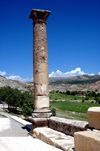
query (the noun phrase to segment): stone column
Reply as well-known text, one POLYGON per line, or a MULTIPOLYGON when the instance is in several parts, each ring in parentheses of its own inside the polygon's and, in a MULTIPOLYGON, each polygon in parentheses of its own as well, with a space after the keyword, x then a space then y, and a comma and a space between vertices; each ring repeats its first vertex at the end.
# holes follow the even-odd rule
POLYGON ((33 59, 34 77, 34 111, 32 115, 33 118, 47 118, 51 116, 51 113, 49 109, 49 86, 48 69, 48 58, 47 41, 46 25, 46 21, 48 17, 51 12, 50 11, 40 10, 33 9, 30 14, 29 18, 33 19, 33 59))

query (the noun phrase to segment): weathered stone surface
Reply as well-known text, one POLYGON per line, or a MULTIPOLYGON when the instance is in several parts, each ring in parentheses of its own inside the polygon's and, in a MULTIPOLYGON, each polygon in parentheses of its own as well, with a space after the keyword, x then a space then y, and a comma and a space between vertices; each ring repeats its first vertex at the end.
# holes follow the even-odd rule
MULTIPOLYGON (((34 78, 34 109, 37 110, 43 110, 44 112, 44 109, 49 110, 49 86, 48 69, 48 58, 47 41, 46 24, 47 17, 49 16, 50 12, 50 11, 39 10, 33 9, 29 17, 33 19, 33 24, 34 28, 33 33, 34 38, 33 41, 33 60, 34 78)), ((32 116, 35 117, 50 117, 51 115, 51 113, 36 112, 36 113, 34 112, 32 116)))
MULTIPOLYGON (((34 76, 34 83, 41 84, 47 84, 48 85, 49 84, 48 77, 48 71, 45 73, 40 72, 42 73, 35 73, 34 76)), ((49 90, 48 89, 48 91, 49 91, 49 90)))
POLYGON ((49 96, 35 96, 34 99, 35 100, 34 105, 35 109, 41 109, 39 110, 46 108, 44 109, 49 109, 49 96))
POLYGON ((100 134, 94 133, 96 132, 88 131, 84 131, 82 132, 76 132, 74 135, 74 140, 75 150, 78 151, 100 151, 100 134))
POLYGON ((32 112, 32 117, 35 118, 48 118, 52 116, 52 113, 50 112, 34 112, 33 114, 32 112))
POLYGON ((29 117, 29 119, 32 123, 32 130, 31 130, 32 132, 34 128, 39 127, 45 127, 43 126, 48 127, 48 123, 49 119, 47 118, 35 118, 29 117))
POLYGON ((34 92, 37 96, 41 95, 39 96, 44 95, 49 95, 48 89, 48 85, 44 84, 35 84, 34 82, 34 92))
POLYGON ((94 128, 100 130, 100 107, 93 107, 89 108, 87 113, 88 117, 89 127, 94 128))
POLYGON ((74 136, 74 133, 79 131, 83 131, 87 129, 88 127, 88 122, 76 120, 65 119, 63 118, 54 117, 50 117, 49 122, 49 127, 55 130, 57 130, 66 134, 68 134, 74 136))
POLYGON ((35 66, 34 71, 34 73, 38 73, 42 72, 43 73, 47 72, 48 68, 48 64, 46 63, 34 63, 34 68, 35 66), (37 69, 38 69, 38 70, 37 71, 37 69))
POLYGON ((65 151, 68 151, 70 147, 70 151, 74 146, 74 138, 72 136, 66 135, 62 133, 49 128, 43 127, 41 128, 36 128, 33 130, 34 136, 35 137, 42 140, 43 141, 49 144, 61 149, 65 151))
POLYGON ((41 23, 41 20, 45 22, 46 22, 46 21, 48 17, 51 12, 51 11, 46 10, 32 9, 31 13, 29 17, 30 19, 31 17, 34 21, 34 25, 35 23, 40 21, 41 23))

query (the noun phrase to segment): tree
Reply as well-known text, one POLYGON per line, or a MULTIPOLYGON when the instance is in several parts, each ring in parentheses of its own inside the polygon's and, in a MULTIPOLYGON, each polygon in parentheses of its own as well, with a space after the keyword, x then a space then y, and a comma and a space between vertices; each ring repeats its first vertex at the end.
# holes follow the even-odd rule
POLYGON ((34 104, 33 97, 29 97, 31 98, 26 98, 28 99, 24 100, 23 108, 22 106, 22 112, 23 112, 25 116, 30 116, 32 113, 34 109, 34 104))
POLYGON ((17 107, 20 107, 21 108, 23 113, 26 115, 31 115, 33 111, 34 107, 34 101, 33 96, 28 93, 30 92, 27 92, 27 91, 23 93, 19 90, 18 89, 14 89, 8 86, 9 87, 6 87, 0 88, 0 100, 6 102, 8 105, 8 109, 10 105, 11 107, 12 105, 13 109, 12 111, 15 111, 13 112, 17 111, 17 107))

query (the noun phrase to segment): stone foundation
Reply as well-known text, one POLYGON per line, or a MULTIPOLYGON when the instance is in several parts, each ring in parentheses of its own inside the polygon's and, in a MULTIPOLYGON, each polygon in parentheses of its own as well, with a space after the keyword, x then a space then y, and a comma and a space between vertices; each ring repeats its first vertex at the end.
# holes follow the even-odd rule
POLYGON ((93 107, 89 108, 87 113, 88 117, 89 127, 92 128, 100 130, 100 107, 93 107))
POLYGON ((58 148, 62 149, 64 151, 73 151, 73 149, 72 149, 74 146, 74 138, 72 136, 66 135, 60 132, 53 130, 49 128, 44 127, 38 128, 40 127, 36 128, 33 130, 34 133, 34 137, 39 139, 45 142, 46 143, 47 143, 58 148))
POLYGON ((81 132, 76 132, 74 135, 74 145, 75 151, 100 151, 100 134, 94 133, 96 132, 88 131, 85 131, 81 132))
POLYGON ((36 128, 37 127, 45 127, 43 126, 48 127, 49 119, 47 118, 35 118, 29 117, 30 122, 31 120, 32 125, 32 129, 36 128))
POLYGON ((74 136, 74 133, 79 131, 83 131, 88 129, 88 122, 76 120, 65 119, 63 118, 54 117, 50 117, 49 122, 49 127, 53 129, 64 133, 70 135, 74 136))

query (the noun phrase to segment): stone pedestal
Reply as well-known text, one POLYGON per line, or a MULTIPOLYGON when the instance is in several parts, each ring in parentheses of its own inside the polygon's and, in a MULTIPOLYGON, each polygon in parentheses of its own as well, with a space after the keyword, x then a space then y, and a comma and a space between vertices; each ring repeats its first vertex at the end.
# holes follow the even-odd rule
POLYGON ((35 118, 29 117, 29 119, 32 123, 32 128, 29 134, 34 137, 35 137, 34 134, 34 129, 37 127, 48 127, 49 119, 47 118, 35 118))
POLYGON ((100 107, 90 107, 88 110, 87 114, 88 116, 89 127, 92 128, 100 130, 100 107))
MULTIPOLYGON (((48 69, 48 58, 47 41, 46 24, 47 17, 48 17, 51 12, 50 11, 40 10, 33 9, 30 14, 29 18, 33 19, 33 60, 34 78, 34 110, 32 116, 33 119, 31 119, 32 125, 39 126, 39 122, 41 127, 42 125, 43 127, 43 123, 45 127, 45 122, 41 122, 41 118, 45 118, 47 119, 44 119, 48 121, 47 117, 48 118, 52 115, 50 110, 49 109, 49 86, 48 69), (38 118, 39 119, 34 119, 34 118, 38 118), (37 123, 38 120, 38 125, 37 123)), ((46 123, 48 123, 47 121, 46 123)))

